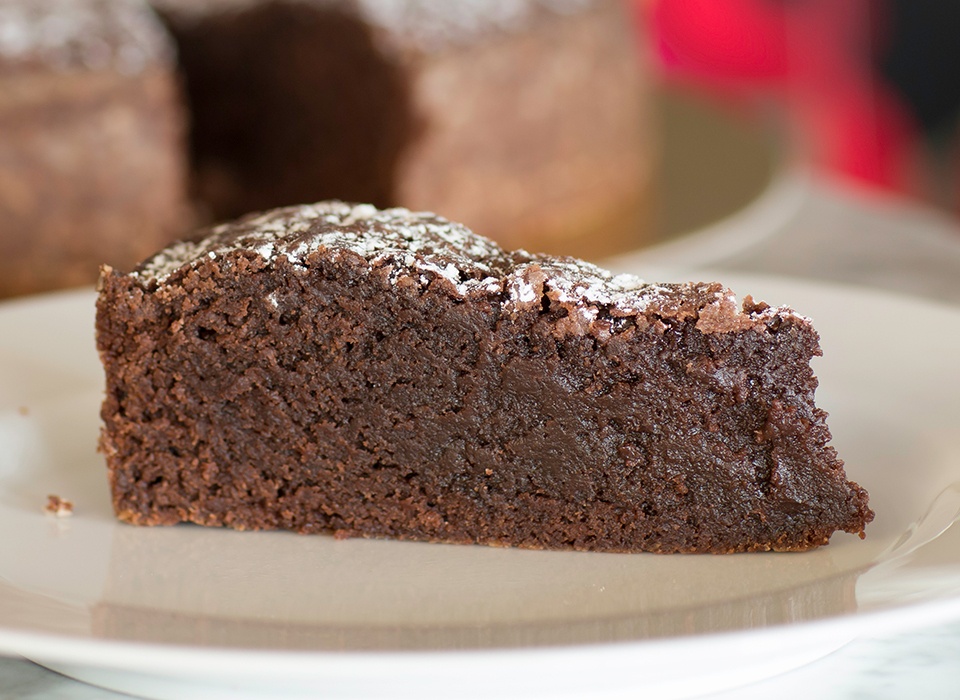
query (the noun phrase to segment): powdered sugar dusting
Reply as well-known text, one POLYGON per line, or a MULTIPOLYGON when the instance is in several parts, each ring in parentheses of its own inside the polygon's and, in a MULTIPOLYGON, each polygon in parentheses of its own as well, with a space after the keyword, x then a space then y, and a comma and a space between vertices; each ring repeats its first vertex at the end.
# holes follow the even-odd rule
POLYGON ((545 273, 544 292, 548 297, 561 304, 613 310, 618 315, 632 315, 643 312, 649 305, 670 291, 667 287, 649 283, 638 277, 624 274, 614 275, 608 271, 583 261, 534 255, 535 264, 545 273))
POLYGON ((562 15, 573 14, 595 4, 598 0, 356 0, 369 21, 385 30, 399 34, 426 50, 437 49, 452 44, 464 43, 489 32, 512 33, 523 31, 538 14, 547 13, 562 15))
MULTIPOLYGON (((606 0, 286 0, 322 10, 346 11, 360 17, 371 25, 401 41, 425 51, 438 50, 448 46, 468 43, 491 33, 515 33, 523 31, 540 15, 562 16, 575 14, 606 0)), ((168 13, 175 15, 180 22, 195 22, 217 13, 240 12, 265 4, 265 0, 154 0, 155 4, 168 13)))
MULTIPOLYGON (((680 319, 700 316, 704 326, 723 331, 757 326, 786 315, 802 319, 787 308, 770 308, 746 314, 736 309, 736 298, 718 284, 650 284, 632 275, 616 275, 584 261, 518 252, 508 253, 491 240, 478 236, 465 227, 430 213, 417 213, 401 208, 379 210, 370 205, 334 201, 272 210, 210 229, 201 240, 177 243, 145 262, 132 276, 146 286, 176 284, 178 277, 206 261, 226 258, 234 254, 259 256, 270 268, 282 260, 296 268, 309 269, 316 253, 335 259, 348 255, 359 256, 370 268, 384 271, 389 282, 426 288, 436 284, 456 298, 488 297, 512 316, 531 309, 538 312, 554 304, 568 311, 569 326, 579 332, 600 320, 613 330, 622 319, 652 311, 655 315, 680 319)), ((276 299, 266 301, 276 307, 276 299)))
POLYGON ((352 205, 340 202, 323 202, 318 204, 281 208, 212 229, 207 237, 199 241, 177 243, 148 261, 133 274, 143 280, 154 279, 162 282, 178 270, 192 265, 205 256, 222 256, 237 251, 252 250, 270 264, 282 257, 296 266, 305 267, 309 256, 322 249, 351 252, 364 258, 373 266, 390 266, 392 281, 404 276, 418 278, 425 273, 428 281, 440 277, 448 281, 461 297, 473 289, 490 289, 490 281, 498 279, 509 264, 507 254, 493 242, 474 234, 464 227, 428 213, 415 213, 403 208, 380 210, 368 204, 352 205))
POLYGON ((0 62, 14 65, 39 63, 57 70, 115 70, 128 75, 138 74, 152 62, 173 58, 172 45, 164 29, 144 0, 0 0, 0 62))
POLYGON ((514 300, 521 305, 528 304, 537 300, 539 296, 533 285, 523 278, 518 276, 514 276, 509 287, 510 294, 510 298, 514 300))

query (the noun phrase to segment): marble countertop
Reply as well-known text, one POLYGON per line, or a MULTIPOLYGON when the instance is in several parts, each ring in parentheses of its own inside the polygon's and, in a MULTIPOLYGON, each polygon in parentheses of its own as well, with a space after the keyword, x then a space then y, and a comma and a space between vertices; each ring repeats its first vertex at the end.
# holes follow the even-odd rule
MULTIPOLYGON (((661 246, 617 258, 608 265, 619 270, 672 269, 747 272, 818 279, 897 292, 953 305, 960 304, 960 225, 941 213, 904 202, 894 201, 836 183, 823 183, 798 172, 782 177, 758 202, 739 214, 704 231, 661 246)), ((946 620, 942 623, 892 635, 859 638, 816 662, 760 683, 710 696, 716 700, 766 698, 885 699, 921 697, 931 700, 955 698, 960 680, 960 620, 946 620)), ((106 700, 126 696, 73 681, 22 658, 0 658, 0 698, 63 700, 106 700)))

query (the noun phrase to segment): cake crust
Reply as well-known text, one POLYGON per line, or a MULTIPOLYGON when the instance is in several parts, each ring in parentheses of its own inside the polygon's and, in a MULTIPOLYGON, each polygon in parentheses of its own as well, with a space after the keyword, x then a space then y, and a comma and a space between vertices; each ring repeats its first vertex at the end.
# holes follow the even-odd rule
POLYGON ((789 309, 746 300, 741 309, 730 292, 718 283, 649 284, 571 259, 504 251, 495 244, 435 215, 328 202, 250 216, 163 251, 127 275, 105 268, 98 305, 98 345, 108 377, 102 438, 117 515, 130 523, 149 525, 189 522, 246 529, 273 529, 453 542, 610 551, 699 552, 802 550, 825 544, 836 529, 861 534, 872 516, 864 489, 846 479, 821 410, 812 402, 816 381, 808 361, 821 350, 810 320, 789 309))

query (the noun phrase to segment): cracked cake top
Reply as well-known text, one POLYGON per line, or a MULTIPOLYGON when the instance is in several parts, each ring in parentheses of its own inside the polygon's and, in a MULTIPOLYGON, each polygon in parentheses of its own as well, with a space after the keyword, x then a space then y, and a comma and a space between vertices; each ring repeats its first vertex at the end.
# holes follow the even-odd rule
POLYGON ((296 267, 308 269, 312 254, 326 254, 334 257, 349 254, 362 258, 371 268, 385 268, 392 283, 411 279, 423 288, 435 282, 459 298, 498 297, 508 312, 540 306, 545 298, 564 307, 586 327, 601 319, 608 327, 618 319, 642 316, 680 320, 697 316, 699 328, 705 332, 722 332, 750 327, 761 329, 776 319, 807 320, 786 307, 771 307, 747 298, 741 310, 733 293, 717 283, 653 284, 632 275, 615 275, 595 265, 576 259, 504 250, 493 241, 432 213, 414 212, 401 208, 379 210, 371 205, 329 201, 306 205, 284 207, 252 215, 203 231, 196 240, 177 242, 144 262, 131 275, 146 287, 174 283, 179 273, 207 260, 217 260, 236 254, 256 253, 270 268, 281 258, 296 267))

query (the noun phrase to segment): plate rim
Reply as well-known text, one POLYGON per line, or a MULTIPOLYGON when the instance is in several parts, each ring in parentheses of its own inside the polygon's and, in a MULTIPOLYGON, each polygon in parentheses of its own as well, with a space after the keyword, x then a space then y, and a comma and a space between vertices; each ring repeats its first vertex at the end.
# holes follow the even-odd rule
MULTIPOLYGON (((137 649, 154 658, 192 656, 199 653, 226 654, 234 665, 237 658, 265 657, 334 658, 341 662, 352 656, 362 659, 389 659, 394 656, 409 660, 410 656, 429 657, 436 655, 488 655, 549 652, 553 654, 566 650, 584 648, 582 644, 571 644, 447 650, 358 650, 346 651, 239 648, 204 645, 194 646, 175 643, 104 639, 93 636, 78 636, 13 628, 0 619, 0 653, 18 654, 28 656, 41 647, 70 648, 75 644, 89 648, 98 656, 118 659, 122 648, 137 649)), ((586 645, 589 649, 638 647, 635 651, 666 645, 700 643, 716 644, 736 637, 778 634, 789 627, 790 632, 825 631, 827 627, 847 624, 853 621, 858 635, 892 628, 905 629, 960 616, 960 591, 954 596, 896 606, 891 609, 861 610, 855 609, 817 619, 725 631, 607 642, 591 642, 586 645)), ((823 292, 837 291, 868 297, 874 302, 878 297, 935 308, 960 318, 960 308, 949 304, 941 304, 903 294, 851 285, 840 285, 799 278, 779 278, 747 273, 723 274, 716 277, 734 280, 730 287, 736 289, 744 280, 817 289, 823 292)), ((0 321, 10 308, 27 309, 38 302, 60 305, 69 300, 93 302, 94 292, 88 288, 22 298, 0 303, 0 321)), ((94 665, 93 658, 75 650, 60 657, 67 662, 81 658, 94 665)), ((960 558, 954 563, 960 565, 960 558)))

